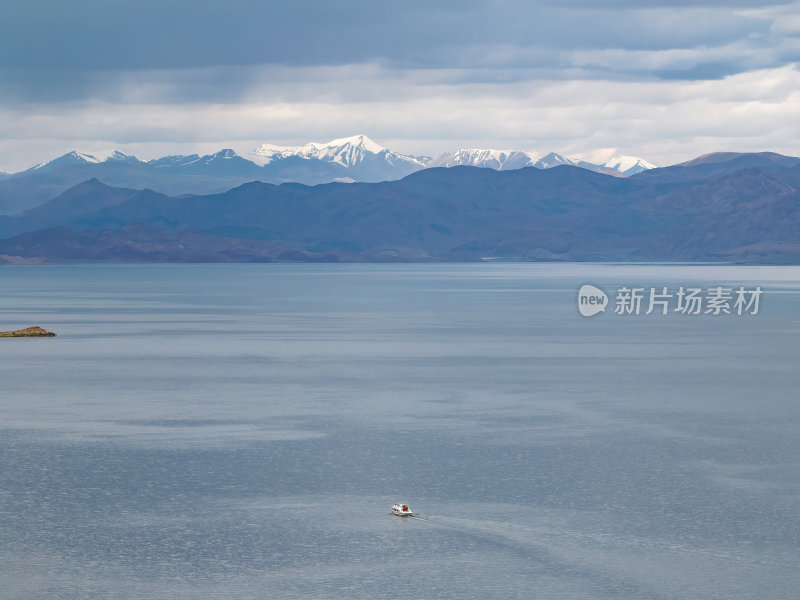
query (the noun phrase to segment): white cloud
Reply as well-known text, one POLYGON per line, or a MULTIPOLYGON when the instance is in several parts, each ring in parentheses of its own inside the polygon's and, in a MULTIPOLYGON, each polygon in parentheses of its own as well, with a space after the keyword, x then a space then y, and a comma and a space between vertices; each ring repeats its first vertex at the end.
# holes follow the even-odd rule
MULTIPOLYGON (((672 164, 714 150, 754 151, 767 149, 795 155, 800 153, 800 71, 792 66, 754 71, 706 81, 512 80, 508 83, 464 83, 464 74, 457 71, 397 71, 370 65, 315 69, 314 77, 292 70, 270 69, 271 82, 253 86, 241 103, 117 103, 97 101, 52 105, 30 105, 0 109, 0 170, 16 171, 75 148, 86 152, 114 147, 147 159, 169 153, 210 152, 229 146, 243 152, 264 142, 293 144, 364 133, 393 149, 408 153, 434 155, 461 147, 497 147, 527 150, 543 154, 552 150, 567 154, 591 153, 603 148, 643 157, 657 164, 672 164)), ((257 84, 266 72, 252 73, 257 84)))

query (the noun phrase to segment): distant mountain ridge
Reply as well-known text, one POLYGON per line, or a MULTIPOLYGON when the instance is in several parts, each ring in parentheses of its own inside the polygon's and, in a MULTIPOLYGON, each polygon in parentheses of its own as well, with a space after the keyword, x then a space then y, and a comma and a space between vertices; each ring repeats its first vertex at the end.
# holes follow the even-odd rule
POLYGON ((618 172, 624 176, 631 176, 645 171, 657 168, 655 165, 641 158, 629 156, 618 155, 599 165, 603 168, 618 172))
POLYGON ((415 156, 394 152, 378 144, 363 134, 322 143, 314 142, 298 146, 282 146, 264 143, 244 157, 229 148, 208 156, 190 155, 173 155, 147 161, 140 161, 136 158, 116 150, 105 156, 100 156, 74 151, 50 161, 34 166, 23 173, 81 163, 99 164, 109 162, 121 162, 147 164, 156 167, 184 167, 190 165, 210 164, 219 159, 241 159, 262 167, 293 158, 337 164, 357 176, 351 178, 362 181, 399 179, 412 172, 426 168, 461 166, 473 166, 498 170, 508 170, 528 167, 549 168, 564 164, 582 167, 599 172, 628 176, 657 167, 644 159, 626 156, 616 156, 601 164, 596 164, 569 158, 554 152, 538 157, 532 153, 516 150, 504 150, 473 148, 464 148, 435 157, 415 156), (370 162, 373 169, 365 168, 370 162), (384 166, 383 170, 374 168, 384 166))
POLYGON ((378 181, 399 179, 426 166, 426 159, 393 152, 362 134, 345 138, 336 139, 326 143, 311 143, 300 146, 280 146, 269 144, 263 144, 251 152, 249 156, 251 160, 264 166, 277 166, 284 160, 294 158, 338 165, 347 170, 349 179, 360 181, 378 181))
POLYGON ((224 191, 248 181, 257 180, 273 183, 294 182, 312 185, 336 181, 349 182, 373 182, 397 180, 419 170, 444 166, 474 166, 499 170, 506 170, 530 167, 547 169, 564 163, 608 174, 628 176, 653 166, 641 159, 631 159, 623 164, 621 156, 602 166, 567 158, 555 153, 538 158, 529 153, 514 150, 464 149, 437 157, 413 156, 394 152, 378 144, 365 135, 358 135, 323 143, 311 143, 298 146, 282 146, 263 144, 244 157, 229 148, 209 155, 174 155, 143 161, 117 150, 104 153, 89 153, 73 151, 15 174, 0 174, 0 214, 15 214, 42 203, 76 184, 91 178, 97 178, 111 185, 132 188, 150 188, 166 194, 206 194, 224 191))
POLYGON ((536 159, 530 154, 526 152, 511 150, 479 149, 461 149, 455 152, 443 154, 427 162, 427 167, 431 168, 438 167, 471 166, 501 170, 510 170, 534 166, 536 159))
POLYGON ((214 195, 171 196, 148 190, 113 187, 95 179, 83 182, 43 205, 17 215, 0 217, 0 260, 9 262, 90 260, 133 261, 270 261, 274 260, 377 261, 481 260, 485 256, 509 260, 720 261, 800 264, 800 159, 767 153, 704 157, 689 165, 652 169, 628 178, 611 176, 570 165, 502 170, 461 166, 422 169, 400 180, 375 183, 308 185, 251 182, 214 195))
POLYGON ((326 143, 310 143, 300 146, 280 146, 269 144, 263 144, 250 153, 252 159, 260 164, 267 164, 276 159, 286 158, 290 156, 299 156, 303 158, 323 160, 334 162, 346 167, 354 167, 359 165, 371 155, 381 156, 388 164, 407 163, 419 166, 424 166, 427 159, 393 152, 375 142, 366 136, 362 134, 345 138, 336 139, 326 143))

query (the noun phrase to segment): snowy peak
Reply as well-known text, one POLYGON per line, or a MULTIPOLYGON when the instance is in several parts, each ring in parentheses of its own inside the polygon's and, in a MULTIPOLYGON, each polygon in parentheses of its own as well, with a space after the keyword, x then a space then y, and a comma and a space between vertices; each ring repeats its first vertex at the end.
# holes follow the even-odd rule
POLYGON ((41 163, 29 169, 29 171, 67 167, 77 165, 112 163, 124 162, 131 163, 136 163, 140 162, 136 157, 128 155, 116 150, 91 154, 75 151, 74 150, 54 159, 41 163))
POLYGON ((141 162, 136 156, 128 155, 118 150, 115 150, 107 156, 103 162, 108 163, 116 162, 117 163, 137 163, 141 162))
POLYGON ((657 168, 647 161, 638 157, 624 156, 616 156, 602 164, 596 164, 573 158, 566 157, 557 153, 551 152, 537 161, 533 166, 544 169, 562 165, 568 165, 575 166, 601 173, 619 176, 630 176, 645 170, 657 168))
POLYGON ((534 159, 530 154, 520 151, 511 150, 477 149, 461 149, 453 153, 446 153, 426 163, 426 167, 438 167, 471 166, 501 170, 517 169, 533 165, 534 159))
POLYGON ((214 177, 220 176, 243 177, 255 179, 263 178, 263 169, 253 162, 242 157, 231 149, 224 149, 212 154, 201 156, 197 154, 187 155, 172 155, 148 161, 147 166, 166 173, 171 172, 177 174, 183 174, 195 176, 214 177))
POLYGON ((105 161, 104 156, 99 158, 94 155, 79 152, 73 151, 60 158, 67 158, 72 160, 75 162, 83 162, 97 164, 105 161))
POLYGON ((158 168, 168 168, 183 167, 203 164, 207 165, 221 161, 226 161, 235 160, 249 162, 242 158, 233 149, 224 149, 213 154, 201 156, 197 154, 185 155, 171 155, 149 161, 147 164, 158 168))
POLYGON ((374 154, 378 154, 387 150, 375 142, 365 135, 362 134, 333 140, 324 146, 337 148, 338 147, 351 146, 374 154))
POLYGON ((222 161, 239 159, 240 160, 247 160, 241 158, 234 150, 230 149, 224 149, 220 151, 213 154, 204 156, 199 158, 199 160, 208 164, 215 161, 222 161))
MULTIPOLYGON (((392 151, 362 134, 321 143, 314 142, 296 146, 282 146, 265 143, 243 157, 230 148, 203 156, 196 154, 167 156, 143 162, 118 150, 88 153, 73 151, 29 169, 24 173, 30 173, 42 169, 46 172, 67 169, 79 172, 95 165, 104 176, 128 167, 157 169, 162 172, 174 170, 195 175, 218 175, 244 176, 277 182, 289 181, 321 183, 343 178, 366 182, 396 180, 421 169, 433 167, 472 166, 504 171, 531 167, 546 169, 562 165, 570 165, 614 176, 630 176, 655 166, 639 157, 616 156, 602 164, 594 164, 552 152, 540 158, 530 152, 508 149, 463 148, 434 158, 411 156, 392 151)), ((0 179, 17 176, 0 174, 0 179)))
POLYGON ((88 163, 95 164, 102 162, 93 155, 86 154, 75 151, 71 151, 50 161, 46 161, 35 166, 30 170, 38 170, 47 167, 59 167, 74 164, 88 163))
POLYGON ((422 162, 413 157, 392 152, 375 142, 364 134, 336 139, 326 143, 310 143, 300 146, 280 146, 269 144, 263 144, 252 152, 251 156, 254 161, 263 165, 274 161, 291 157, 297 157, 305 159, 314 159, 335 163, 348 168, 357 166, 371 159, 380 158, 390 165, 406 163, 422 166, 422 162))
POLYGON ((425 163, 425 167, 450 167, 463 165, 503 170, 518 169, 528 167, 547 169, 563 165, 574 166, 606 174, 618 176, 627 176, 655 167, 650 163, 637 157, 617 156, 601 165, 590 163, 574 158, 570 158, 554 152, 549 153, 537 159, 533 154, 527 152, 514 150, 476 149, 462 149, 453 153, 446 153, 425 163))
POLYGON ((178 167, 198 162, 201 158, 196 153, 191 155, 170 155, 148 161, 147 164, 156 168, 161 168, 178 167))
POLYGON ((232 159, 238 157, 237 153, 231 149, 224 149, 212 155, 211 154, 211 158, 218 159, 225 159, 223 160, 232 159))
POLYGON ((656 166, 643 159, 636 157, 619 155, 610 159, 601 165, 602 167, 616 171, 625 176, 630 176, 646 170, 656 168, 656 166))
POLYGON ((533 164, 534 168, 546 169, 562 165, 578 166, 577 161, 568 158, 554 152, 551 152, 542 157, 533 164))

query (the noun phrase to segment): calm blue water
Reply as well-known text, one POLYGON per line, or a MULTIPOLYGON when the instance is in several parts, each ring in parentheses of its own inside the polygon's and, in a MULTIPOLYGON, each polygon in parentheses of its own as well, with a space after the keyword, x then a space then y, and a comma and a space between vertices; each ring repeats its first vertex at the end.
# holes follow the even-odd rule
POLYGON ((507 598, 796 599, 800 583, 800 267, 476 264, 472 265, 197 265, 0 267, 0 330, 40 325, 60 334, 56 339, 0 339, 0 597, 12 599, 507 598), (579 316, 576 289, 589 281, 611 293, 620 286, 761 285, 766 291, 757 316, 579 316), (424 519, 401 519, 387 514, 393 501, 408 502, 424 519))

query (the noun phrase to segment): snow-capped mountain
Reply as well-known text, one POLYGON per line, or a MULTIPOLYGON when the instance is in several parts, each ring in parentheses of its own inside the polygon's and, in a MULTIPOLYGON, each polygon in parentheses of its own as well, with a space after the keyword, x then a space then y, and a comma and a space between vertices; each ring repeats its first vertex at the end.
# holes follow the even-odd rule
POLYGON ((619 155, 614 157, 603 163, 603 167, 616 171, 625 176, 630 176, 646 170, 656 168, 654 165, 643 159, 636 157, 619 155))
POLYGON ((557 153, 552 152, 537 160, 533 167, 546 169, 562 165, 568 165, 575 166, 604 174, 608 174, 618 176, 630 176, 645 170, 651 169, 656 167, 643 159, 627 156, 617 156, 601 164, 592 163, 575 158, 566 157, 557 153))
POLYGON ((197 163, 200 159, 200 156, 196 154, 190 155, 170 155, 148 161, 147 164, 153 167, 162 169, 165 168, 178 167, 197 163))
POLYGON ((336 139, 326 143, 318 143, 314 142, 299 146, 281 146, 265 143, 260 146, 251 153, 255 162, 267 164, 274 160, 295 156, 309 159, 311 158, 338 163, 346 167, 354 166, 370 154, 388 153, 388 150, 364 135, 357 135, 351 137, 336 139))
POLYGON ((27 171, 32 171, 82 165, 114 165, 129 164, 148 165, 156 168, 185 166, 199 164, 207 165, 217 161, 230 160, 245 161, 252 164, 252 161, 247 161, 241 157, 234 151, 230 149, 224 149, 214 154, 202 156, 196 154, 188 155, 173 155, 147 161, 141 161, 137 157, 126 154, 118 150, 109 151, 104 153, 88 153, 73 151, 46 162, 40 163, 27 171))
MULTIPOLYGON (((52 160, 39 164, 24 172, 51 171, 96 165, 105 169, 131 167, 211 175, 247 175, 257 179, 274 182, 292 181, 311 184, 343 180, 368 182, 398 179, 418 170, 434 167, 471 166, 503 170, 531 167, 543 169, 564 165, 572 165, 607 174, 629 176, 655 167, 645 159, 629 156, 617 156, 601 164, 590 163, 552 152, 539 158, 526 151, 471 148, 443 154, 435 158, 413 156, 394 152, 363 135, 335 139, 326 143, 309 143, 297 146, 281 146, 265 143, 244 157, 229 148, 210 155, 174 155, 143 161, 118 150, 88 153, 73 151, 52 160)), ((19 174, 1 174, 0 178, 15 178, 19 174)))
POLYGON ((93 178, 113 186, 134 189, 147 188, 170 195, 218 193, 255 180, 275 184, 288 182, 312 185, 334 182, 371 182, 397 180, 421 169, 462 165, 502 170, 522 169, 526 167, 547 168, 570 165, 618 176, 626 176, 654 166, 639 158, 619 156, 599 166, 553 153, 539 158, 529 152, 512 150, 464 149, 435 158, 412 156, 391 151, 362 134, 328 142, 289 146, 264 144, 244 157, 229 149, 206 155, 172 155, 145 161, 117 150, 88 153, 73 151, 23 171, 9 174, 0 173, 0 215, 20 212, 50 199, 74 185, 93 178))
POLYGON ((393 152, 362 134, 321 143, 312 143, 296 146, 281 146, 265 143, 244 157, 229 149, 206 155, 172 155, 145 161, 117 150, 88 153, 73 151, 23 171, 10 174, 0 173, 0 214, 21 210, 83 181, 94 178, 114 186, 140 189, 144 187, 170 194, 216 193, 255 180, 276 184, 291 182, 312 185, 333 182, 374 182, 400 179, 416 171, 433 167, 471 166, 502 170, 509 170, 530 167, 544 169, 565 165, 575 166, 610 175, 627 176, 655 167, 650 163, 637 157, 617 156, 600 165, 586 162, 552 152, 540 158, 526 151, 469 148, 443 154, 436 158, 414 156, 393 152), (28 193, 20 192, 23 188, 33 190, 28 193), (30 185, 21 181, 30 177, 30 185))
POLYGON ((575 166, 602 173, 620 176, 629 176, 645 170, 655 168, 651 163, 637 157, 617 156, 602 164, 595 164, 574 158, 566 157, 555 152, 551 152, 539 158, 528 152, 513 150, 479 149, 461 149, 452 153, 446 153, 425 163, 426 168, 436 167, 471 166, 487 168, 498 170, 509 170, 530 167, 541 169, 546 169, 563 165, 575 166))
POLYGON ((49 165, 63 164, 64 165, 72 163, 73 164, 88 163, 96 164, 103 161, 92 155, 74 151, 72 151, 52 160, 46 161, 34 166, 32 169, 37 170, 47 167, 49 165))
MULTIPOLYGON (((105 155, 102 161, 107 163, 111 162, 124 163, 129 163, 133 164, 141 162, 136 156, 128 155, 118 150, 114 150, 109 153, 105 155)), ((101 161, 100 157, 96 160, 101 161)))
POLYGON ((263 169, 253 162, 242 157, 231 149, 224 149, 213 154, 201 156, 197 154, 187 155, 173 155, 147 161, 146 166, 165 171, 173 170, 177 172, 210 175, 249 175, 257 179, 263 169))
POLYGON ((425 163, 426 168, 437 167, 470 166, 489 168, 497 170, 510 170, 533 166, 535 158, 526 152, 511 150, 481 149, 461 149, 456 152, 443 154, 425 163))
POLYGON ((416 157, 393 152, 375 142, 364 134, 336 139, 326 143, 310 143, 300 146, 279 146, 271 144, 262 144, 250 154, 249 158, 259 164, 266 166, 283 160, 292 159, 314 160, 338 165, 348 170, 354 179, 365 181, 376 181, 386 179, 397 179, 425 167, 425 160, 416 157))
POLYGON ((86 153, 73 151, 54 159, 35 166, 25 172, 44 171, 83 168, 94 166, 101 168, 106 172, 111 169, 117 170, 132 166, 138 170, 159 169, 179 169, 184 172, 220 173, 224 171, 233 174, 247 172, 255 174, 260 173, 260 168, 254 163, 241 157, 231 149, 224 149, 214 154, 202 156, 196 154, 188 155, 173 155, 147 161, 142 161, 135 157, 116 150, 100 153, 86 153))
POLYGON ((555 152, 551 152, 546 155, 536 160, 532 166, 541 169, 546 169, 562 165, 579 166, 577 161, 568 158, 555 152))
POLYGON ((89 154, 76 151, 72 151, 49 161, 42 162, 27 170, 27 172, 58 169, 71 166, 110 163, 138 163, 140 162, 136 157, 127 155, 117 150, 104 153, 89 154))

